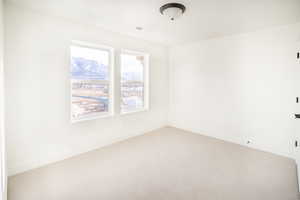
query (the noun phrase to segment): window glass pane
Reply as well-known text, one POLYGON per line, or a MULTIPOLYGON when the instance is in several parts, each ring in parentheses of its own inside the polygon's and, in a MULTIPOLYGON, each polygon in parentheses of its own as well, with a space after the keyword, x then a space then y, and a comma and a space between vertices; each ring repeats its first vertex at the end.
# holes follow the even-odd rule
POLYGON ((79 119, 83 118, 87 116, 94 115, 98 113, 108 112, 109 100, 108 101, 109 95, 109 85, 108 83, 104 83, 98 82, 95 80, 90 80, 86 81, 80 80, 72 80, 72 116, 74 119, 79 118, 79 119))
POLYGON ((91 80, 109 80, 109 66, 108 68, 109 62, 109 52, 104 50, 95 49, 83 47, 76 46, 72 46, 71 49, 71 69, 72 79, 91 80))
POLYGON ((121 57, 121 112, 129 112, 137 110, 144 108, 144 56, 138 55, 126 54, 122 54, 121 57))
POLYGON ((71 105, 72 113, 72 119, 75 120, 83 119, 105 113, 108 113, 109 109, 109 52, 105 50, 96 49, 84 47, 76 46, 71 46, 71 72, 72 94, 72 107, 71 105))

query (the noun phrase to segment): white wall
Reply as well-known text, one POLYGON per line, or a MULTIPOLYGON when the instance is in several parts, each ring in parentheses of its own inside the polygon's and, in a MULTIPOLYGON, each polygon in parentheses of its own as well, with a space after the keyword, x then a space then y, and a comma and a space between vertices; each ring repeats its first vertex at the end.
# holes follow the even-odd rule
POLYGON ((31 169, 109 144, 120 139, 140 134, 167 124, 167 112, 169 113, 168 122, 171 125, 240 144, 245 144, 250 140, 249 146, 283 155, 292 156, 296 126, 300 124, 294 121, 293 114, 298 109, 295 104, 295 97, 300 95, 299 80, 300 68, 295 59, 297 44, 300 48, 300 24, 289 25, 250 33, 182 45, 171 48, 169 60, 166 47, 110 32, 90 26, 25 10, 6 4, 5 30, 6 42, 5 68, 7 104, 7 121, 8 163, 10 175, 31 169), (68 76, 69 66, 68 48, 71 40, 80 40, 92 43, 113 46, 117 52, 122 48, 150 53, 150 111, 141 113, 102 119, 73 124, 69 122, 70 89, 68 76), (169 91, 169 71, 171 86, 169 91), (168 72, 168 60, 171 68, 168 72), (170 104, 168 112, 168 102, 170 98, 170 104))
POLYGON ((6 168, 5 147, 4 126, 4 80, 3 61, 3 54, 4 54, 3 50, 4 46, 3 35, 3 2, 4 1, 0 0, 0 200, 2 199, 6 199, 6 168))
POLYGON ((5 72, 6 80, 7 110, 6 115, 7 119, 8 171, 10 175, 56 161, 109 144, 120 139, 140 134, 165 125, 167 121, 168 97, 168 60, 166 47, 110 32, 105 31, 92 26, 80 24, 62 19, 31 12, 6 4, 5 27, 6 46, 5 51, 5 72), (122 48, 150 53, 150 111, 122 116, 117 115, 113 117, 71 124, 69 119, 70 113, 69 55, 69 47, 71 40, 78 40, 91 43, 108 45, 115 48, 117 52, 122 48))
POLYGON ((295 132, 295 125, 300 126, 299 121, 295 121, 293 115, 297 110, 295 102, 295 97, 300 95, 300 86, 299 82, 300 70, 300 63, 296 61, 296 47, 300 45, 300 24, 294 24, 250 33, 203 41, 174 47, 170 51, 171 74, 170 79, 171 84, 169 121, 171 125, 229 141, 245 144, 250 140, 249 146, 287 156, 293 156, 295 132))

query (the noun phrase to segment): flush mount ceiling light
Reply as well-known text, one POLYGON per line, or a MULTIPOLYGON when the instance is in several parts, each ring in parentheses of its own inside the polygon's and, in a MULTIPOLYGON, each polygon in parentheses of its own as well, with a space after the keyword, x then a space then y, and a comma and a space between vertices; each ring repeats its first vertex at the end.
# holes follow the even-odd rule
POLYGON ((181 16, 184 12, 185 12, 186 8, 183 4, 177 3, 169 3, 167 4, 166 4, 160 7, 160 12, 161 14, 166 16, 171 20, 173 21, 174 20, 181 16))

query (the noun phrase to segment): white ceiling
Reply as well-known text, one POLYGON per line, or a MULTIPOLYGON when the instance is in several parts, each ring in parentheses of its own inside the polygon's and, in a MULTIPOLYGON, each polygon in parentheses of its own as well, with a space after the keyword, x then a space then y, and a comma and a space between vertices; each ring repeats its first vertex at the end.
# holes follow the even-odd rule
POLYGON ((82 22, 86 22, 97 25, 105 29, 126 34, 148 40, 170 45, 189 42, 228 35, 253 31, 272 26, 295 23, 300 21, 300 0, 180 0, 176 1, 156 0, 5 0, 34 10, 52 15, 61 16, 82 22), (170 21, 159 13, 160 6, 168 2, 177 2, 184 3, 187 8, 186 13, 179 19, 175 21, 170 21), (142 31, 135 30, 137 26, 144 27, 142 31))

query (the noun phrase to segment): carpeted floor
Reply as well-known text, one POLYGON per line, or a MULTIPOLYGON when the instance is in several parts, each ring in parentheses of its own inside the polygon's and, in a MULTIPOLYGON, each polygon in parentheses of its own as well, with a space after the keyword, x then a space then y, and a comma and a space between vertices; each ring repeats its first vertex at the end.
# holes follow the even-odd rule
POLYGON ((9 200, 296 200, 298 193, 296 166, 293 160, 215 139, 173 128, 167 127, 118 143, 56 163, 20 174, 9 178, 8 190, 9 200))

